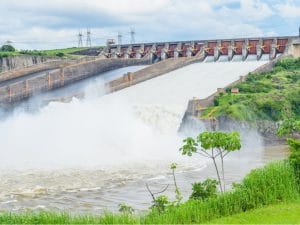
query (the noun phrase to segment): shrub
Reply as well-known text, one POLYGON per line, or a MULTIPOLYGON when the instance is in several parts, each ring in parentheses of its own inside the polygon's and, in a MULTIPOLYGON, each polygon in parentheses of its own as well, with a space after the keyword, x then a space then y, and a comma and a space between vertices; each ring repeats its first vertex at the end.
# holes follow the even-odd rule
POLYGON ((235 187, 232 191, 221 194, 214 198, 210 198, 205 201, 201 201, 192 199, 185 203, 177 207, 170 207, 162 213, 160 214, 153 212, 145 217, 142 222, 149 223, 186 223, 201 223, 216 218, 230 215, 262 206, 282 201, 293 200, 299 197, 296 180, 293 168, 286 160, 269 164, 263 168, 254 170, 247 175, 239 185, 235 185, 235 187))
POLYGON ((5 52, 15 52, 16 51, 14 47, 11 45, 10 45, 6 44, 8 45, 3 45, 0 49, 0 51, 5 52))
POLYGON ((153 203, 154 203, 151 208, 152 208, 152 210, 159 212, 159 213, 164 212, 168 205, 170 205, 170 201, 169 201, 167 196, 163 195, 158 196, 156 199, 155 199, 153 203))
POLYGON ((126 205, 125 203, 121 203, 120 205, 119 203, 119 212, 126 214, 131 214, 135 211, 134 210, 131 206, 126 205))
POLYGON ((62 52, 57 52, 55 55, 59 57, 63 57, 65 54, 62 52))
POLYGON ((192 189, 193 191, 190 197, 190 199, 206 200, 206 199, 217 196, 217 187, 218 183, 216 180, 210 179, 206 179, 205 181, 201 182, 197 182, 192 184, 192 189))

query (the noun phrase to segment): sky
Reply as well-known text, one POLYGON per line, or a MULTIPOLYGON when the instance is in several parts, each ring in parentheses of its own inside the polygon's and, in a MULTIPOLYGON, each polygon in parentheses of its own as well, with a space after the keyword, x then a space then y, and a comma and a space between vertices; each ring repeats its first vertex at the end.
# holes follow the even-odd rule
POLYGON ((242 37, 265 36, 279 36, 298 35, 300 23, 300 0, 0 0, 0 45, 10 40, 17 49, 52 49, 78 46, 78 34, 80 30, 83 34, 83 44, 86 45, 86 31, 88 27, 91 31, 92 45, 98 46, 106 43, 106 39, 111 38, 117 39, 118 31, 122 36, 122 43, 130 43, 130 29, 135 30, 135 42, 176 41, 242 37))

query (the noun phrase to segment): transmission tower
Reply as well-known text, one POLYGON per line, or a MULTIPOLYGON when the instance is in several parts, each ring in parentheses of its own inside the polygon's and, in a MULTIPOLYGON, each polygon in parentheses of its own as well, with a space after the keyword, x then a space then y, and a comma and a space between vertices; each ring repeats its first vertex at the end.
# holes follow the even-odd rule
POLYGON ((83 45, 82 39, 83 35, 81 31, 79 31, 78 36, 78 46, 79 48, 84 46, 83 45))
POLYGON ((87 29, 86 45, 87 47, 91 47, 91 33, 90 29, 87 29))
POLYGON ((136 34, 133 28, 132 27, 130 31, 131 41, 130 40, 131 44, 134 44, 135 42, 135 34, 136 34))
POLYGON ((122 35, 119 31, 117 37, 118 41, 118 45, 121 45, 122 43, 122 35))

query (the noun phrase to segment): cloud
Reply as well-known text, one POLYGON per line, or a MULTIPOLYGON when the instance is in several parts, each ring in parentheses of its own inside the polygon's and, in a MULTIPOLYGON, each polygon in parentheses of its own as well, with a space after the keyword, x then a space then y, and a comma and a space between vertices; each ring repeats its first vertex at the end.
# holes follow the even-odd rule
POLYGON ((293 18, 300 18, 300 7, 299 5, 297 6, 294 1, 287 1, 284 3, 280 3, 275 5, 275 9, 278 11, 278 15, 282 16, 281 17, 290 19, 293 18))
POLYGON ((231 37, 264 35, 284 32, 295 23, 283 24, 284 30, 272 23, 273 18, 280 17, 289 17, 297 18, 300 5, 291 0, 283 3, 279 0, 209 0, 92 0, 45 0, 41 1, 33 0, 1 0, 0 17, 0 43, 9 40, 14 40, 18 48, 53 48, 76 45, 76 35, 79 29, 84 30, 88 27, 92 29, 92 41, 96 44, 104 44, 106 38, 115 38, 119 30, 123 35, 123 43, 129 42, 129 29, 134 26, 136 33, 136 40, 140 42, 147 41, 188 40, 195 39, 231 37))

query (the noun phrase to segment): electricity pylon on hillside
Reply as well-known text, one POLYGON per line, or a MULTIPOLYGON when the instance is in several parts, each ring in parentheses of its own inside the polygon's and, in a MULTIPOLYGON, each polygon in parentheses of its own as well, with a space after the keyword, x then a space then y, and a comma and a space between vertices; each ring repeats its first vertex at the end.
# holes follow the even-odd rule
POLYGON ((86 45, 87 47, 91 47, 92 43, 91 45, 91 33, 90 29, 87 29, 86 45))
POLYGON ((122 43, 122 35, 119 31, 117 36, 118 44, 119 45, 123 44, 122 43))
POLYGON ((135 43, 135 34, 136 34, 133 28, 131 28, 130 33, 131 39, 130 43, 133 44, 135 43))
POLYGON ((81 31, 79 29, 78 38, 78 46, 79 48, 84 46, 83 45, 82 39, 83 35, 81 31))

